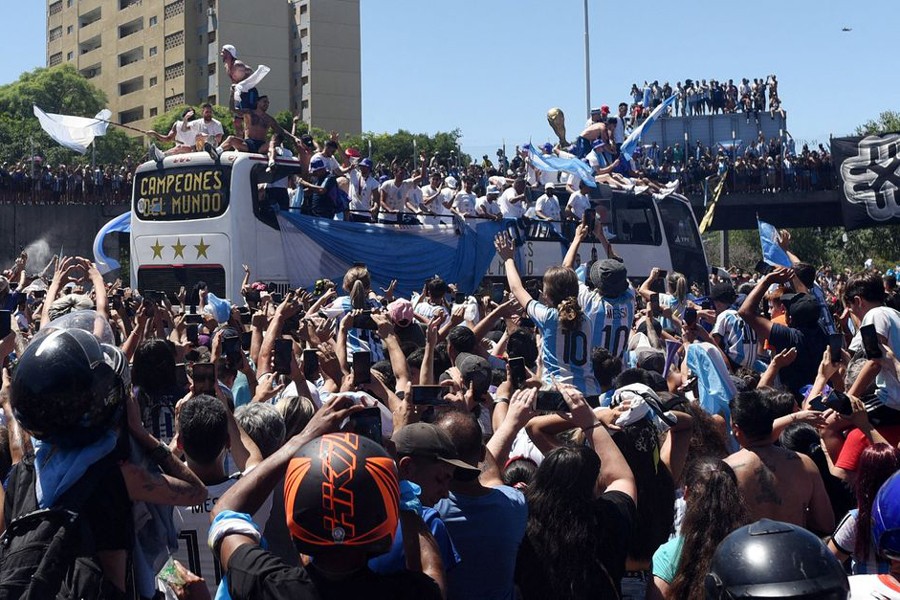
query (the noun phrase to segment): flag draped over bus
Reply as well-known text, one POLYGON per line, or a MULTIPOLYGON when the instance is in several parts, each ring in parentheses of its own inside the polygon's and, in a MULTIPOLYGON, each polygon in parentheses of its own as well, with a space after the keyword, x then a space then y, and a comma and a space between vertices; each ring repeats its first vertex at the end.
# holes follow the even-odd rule
POLYGON ((391 280, 397 279, 396 292, 406 296, 421 290, 422 282, 436 275, 456 283, 460 292, 473 293, 481 281, 494 255, 493 239, 497 233, 508 226, 502 222, 489 221, 467 222, 457 221, 455 226, 405 226, 337 221, 281 212, 278 217, 289 278, 292 286, 308 286, 323 277, 339 281, 355 262, 365 262, 375 286, 387 287, 391 280))

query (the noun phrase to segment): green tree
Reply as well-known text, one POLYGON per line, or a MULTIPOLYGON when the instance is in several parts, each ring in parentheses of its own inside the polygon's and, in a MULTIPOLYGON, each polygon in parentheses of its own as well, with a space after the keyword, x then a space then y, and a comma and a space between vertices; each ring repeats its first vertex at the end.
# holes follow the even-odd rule
POLYGON ((0 114, 20 119, 33 119, 33 105, 40 107, 44 112, 83 116, 93 116, 106 106, 107 99, 104 93, 79 74, 71 64, 66 64, 49 68, 40 68, 22 74, 17 81, 0 87, 0 114))
POLYGON ((870 120, 856 128, 857 135, 862 135, 877 134, 891 132, 900 132, 900 113, 893 111, 885 111, 880 114, 877 120, 870 120))
MULTIPOLYGON (((155 118, 152 123, 151 129, 163 135, 168 133, 175 122, 182 120, 182 115, 187 108, 192 108, 195 112, 194 118, 200 118, 201 114, 201 109, 200 105, 180 105, 155 118)), ((218 105, 213 105, 213 118, 221 122, 226 136, 233 135, 234 131, 233 124, 233 117, 230 111, 227 107, 218 105)))

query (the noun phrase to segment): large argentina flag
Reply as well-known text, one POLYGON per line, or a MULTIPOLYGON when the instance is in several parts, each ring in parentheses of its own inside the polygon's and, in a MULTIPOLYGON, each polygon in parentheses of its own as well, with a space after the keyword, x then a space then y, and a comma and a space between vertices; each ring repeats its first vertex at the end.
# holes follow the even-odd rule
POLYGON ((678 94, 673 94, 653 110, 640 126, 634 129, 620 147, 620 153, 624 156, 626 160, 630 161, 635 150, 642 137, 644 131, 650 128, 664 111, 676 100, 678 94))
POLYGON ((397 294, 408 297, 413 291, 420 291, 425 280, 437 275, 449 282, 455 282, 461 292, 472 293, 477 289, 494 255, 493 239, 506 225, 501 222, 475 219, 465 223, 458 219, 454 225, 416 226, 336 221, 283 212, 278 215, 285 258, 291 285, 309 287, 317 280, 324 277, 339 282, 354 263, 359 262, 366 264, 372 279, 372 288, 387 287, 392 279, 397 279, 397 294))

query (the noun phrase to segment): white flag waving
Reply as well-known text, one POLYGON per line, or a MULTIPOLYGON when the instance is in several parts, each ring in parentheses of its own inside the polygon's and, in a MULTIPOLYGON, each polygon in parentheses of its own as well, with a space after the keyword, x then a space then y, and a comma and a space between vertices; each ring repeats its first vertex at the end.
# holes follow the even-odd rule
POLYGON ((44 112, 34 104, 33 108, 35 116, 39 119, 42 129, 53 139, 63 146, 84 155, 96 136, 101 136, 105 134, 108 126, 107 120, 111 117, 110 109, 104 109, 93 118, 89 118, 55 114, 44 112))

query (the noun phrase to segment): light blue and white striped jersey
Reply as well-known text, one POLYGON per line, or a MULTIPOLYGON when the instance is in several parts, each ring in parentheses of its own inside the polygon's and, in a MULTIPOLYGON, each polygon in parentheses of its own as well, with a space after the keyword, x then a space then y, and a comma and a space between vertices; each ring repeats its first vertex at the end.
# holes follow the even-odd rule
POLYGON ((593 326, 591 341, 591 348, 602 347, 607 349, 612 355, 623 358, 634 322, 636 293, 633 287, 629 286, 625 293, 617 297, 606 297, 584 285, 580 285, 578 301, 588 319, 592 320, 593 326))
POLYGON ((579 329, 565 333, 559 323, 559 311, 555 308, 549 307, 533 299, 527 306, 527 313, 541 331, 541 359, 543 364, 542 379, 545 383, 553 383, 553 379, 573 385, 586 396, 599 395, 600 389, 592 370, 590 341, 592 337, 593 321, 586 315, 582 318, 579 329))
POLYGON ((734 364, 741 365, 753 370, 757 355, 757 336, 751 327, 739 316, 737 311, 733 309, 727 309, 718 315, 711 334, 722 336, 722 346, 726 354, 734 364))
MULTIPOLYGON (((386 358, 382 342, 376 331, 356 328, 349 328, 347 342, 348 361, 352 361, 353 352, 369 351, 371 355, 371 363, 373 364, 386 358)), ((352 301, 349 296, 340 296, 324 312, 330 316, 335 316, 338 321, 345 315, 353 310, 352 301)), ((369 297, 366 302, 367 309, 383 309, 382 305, 376 299, 369 297)))
MULTIPOLYGON (((667 293, 659 293, 659 304, 662 309, 670 309, 673 315, 677 317, 679 320, 683 320, 684 309, 688 306, 688 300, 686 297, 684 301, 679 302, 675 296, 667 293)), ((675 329, 675 323, 669 318, 660 316, 657 320, 659 321, 663 329, 675 329)))

